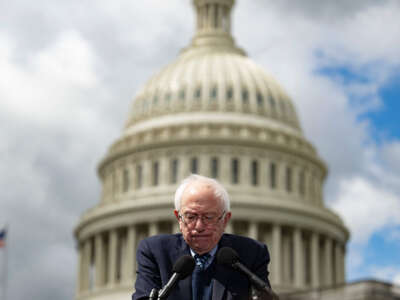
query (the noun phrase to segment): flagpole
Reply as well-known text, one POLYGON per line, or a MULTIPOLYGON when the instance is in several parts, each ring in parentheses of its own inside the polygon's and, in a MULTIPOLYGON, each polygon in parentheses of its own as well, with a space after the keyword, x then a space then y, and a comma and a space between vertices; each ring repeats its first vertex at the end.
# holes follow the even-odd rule
POLYGON ((4 249, 4 256, 3 265, 4 263, 3 270, 3 299, 6 300, 7 298, 7 286, 8 282, 7 278, 8 268, 8 245, 7 238, 8 230, 8 226, 7 224, 4 228, 5 232, 5 245, 3 251, 4 249))

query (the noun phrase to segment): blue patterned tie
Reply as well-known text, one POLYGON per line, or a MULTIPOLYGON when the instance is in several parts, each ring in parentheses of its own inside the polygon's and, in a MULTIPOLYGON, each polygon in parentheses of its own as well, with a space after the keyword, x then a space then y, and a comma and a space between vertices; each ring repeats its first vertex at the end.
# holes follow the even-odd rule
POLYGON ((203 300, 208 299, 210 295, 206 294, 205 292, 207 284, 206 276, 206 272, 205 272, 208 260, 210 259, 211 255, 207 253, 208 254, 200 255, 196 254, 194 257, 196 265, 195 269, 192 275, 193 277, 192 296, 193 300, 203 300))
POLYGON ((211 256, 211 255, 207 253, 208 254, 200 255, 196 254, 194 257, 195 259, 196 265, 202 272, 205 269, 208 261, 211 256))

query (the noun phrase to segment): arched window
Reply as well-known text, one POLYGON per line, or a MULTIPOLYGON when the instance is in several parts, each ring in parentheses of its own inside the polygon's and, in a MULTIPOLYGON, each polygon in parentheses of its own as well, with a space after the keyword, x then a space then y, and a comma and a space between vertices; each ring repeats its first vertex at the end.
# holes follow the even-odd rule
POLYGON ((215 101, 217 98, 218 91, 216 86, 215 86, 211 89, 210 94, 210 99, 211 101, 215 101))
POLYGON ((302 196, 304 196, 305 192, 305 174, 303 169, 299 174, 299 194, 302 196))
POLYGON ((249 98, 249 93, 247 89, 245 88, 243 88, 242 93, 242 100, 243 104, 248 104, 249 98))
POLYGON ((277 185, 277 179, 276 181, 277 176, 276 165, 275 163, 271 163, 270 166, 270 187, 273 189, 275 189, 277 185))
POLYGON ((195 90, 194 97, 197 101, 198 100, 201 98, 201 88, 199 87, 195 90))
POLYGON ((234 158, 236 159, 232 159, 231 164, 231 182, 234 184, 238 184, 239 182, 239 163, 238 159, 234 158))
POLYGON ((230 85, 227 89, 226 94, 226 98, 228 102, 231 102, 233 98, 233 89, 230 85))
POLYGON ((191 173, 196 174, 198 173, 198 159, 196 158, 192 158, 191 161, 191 173))
POLYGON ((152 169, 152 185, 155 186, 159 184, 159 163, 156 161, 157 162, 153 162, 152 169))
POLYGON ((292 190, 292 169, 289 167, 287 167, 286 170, 286 188, 287 192, 291 192, 292 190))
POLYGON ((259 179, 258 170, 258 163, 255 159, 251 164, 251 182, 253 186, 259 185, 258 184, 259 179))
POLYGON ((128 169, 124 169, 123 172, 123 192, 127 192, 129 189, 129 185, 130 181, 129 176, 129 171, 128 169))
POLYGON ((183 88, 181 91, 180 89, 179 95, 179 99, 183 102, 185 99, 185 91, 183 88))
POLYGON ((262 108, 264 105, 264 100, 263 96, 259 91, 257 94, 257 102, 258 108, 262 108))
POLYGON ((211 177, 214 178, 218 178, 218 174, 219 168, 218 168, 219 163, 218 158, 214 157, 212 158, 211 159, 211 177))

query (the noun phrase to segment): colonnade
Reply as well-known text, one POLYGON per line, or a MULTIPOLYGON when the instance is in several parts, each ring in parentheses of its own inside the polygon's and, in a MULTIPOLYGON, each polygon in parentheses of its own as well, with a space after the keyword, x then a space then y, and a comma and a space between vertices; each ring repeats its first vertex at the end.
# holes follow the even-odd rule
POLYGON ((202 153, 200 148, 193 149, 193 154, 180 153, 179 149, 167 153, 163 151, 159 152, 151 152, 137 156, 131 159, 124 159, 110 164, 102 176, 103 184, 103 202, 111 202, 126 198, 128 194, 159 186, 174 186, 191 173, 196 173, 217 178, 227 189, 237 187, 251 189, 262 194, 273 193, 284 197, 311 203, 318 206, 322 206, 322 187, 323 179, 320 171, 312 167, 307 163, 298 159, 288 164, 291 156, 278 158, 262 157, 252 153, 238 155, 223 153, 227 149, 223 148, 207 149, 207 153, 202 153), (171 152, 177 155, 172 157, 171 152), (237 168, 233 167, 235 161, 237 168))
MULTIPOLYGON (((344 262, 345 252, 344 242, 326 234, 291 226, 241 220, 235 220, 228 225, 225 232, 245 235, 263 242, 267 244, 271 255, 271 262, 269 266, 271 284, 278 290, 288 290, 328 286, 345 282, 344 262)), ((178 223, 174 220, 159 221, 146 224, 132 224, 115 228, 102 232, 97 232, 79 241, 79 257, 78 296, 98 290, 124 286, 133 288, 136 268, 136 248, 140 240, 148 236, 163 233, 179 232, 178 223)))

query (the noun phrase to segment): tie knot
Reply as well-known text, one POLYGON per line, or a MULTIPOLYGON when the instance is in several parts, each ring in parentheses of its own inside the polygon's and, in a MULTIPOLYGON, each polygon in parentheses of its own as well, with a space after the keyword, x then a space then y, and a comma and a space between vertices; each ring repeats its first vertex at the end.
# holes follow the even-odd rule
POLYGON ((207 263, 211 256, 209 253, 205 253, 207 254, 200 255, 196 254, 194 257, 196 264, 200 269, 200 270, 204 270, 207 264, 207 263))

